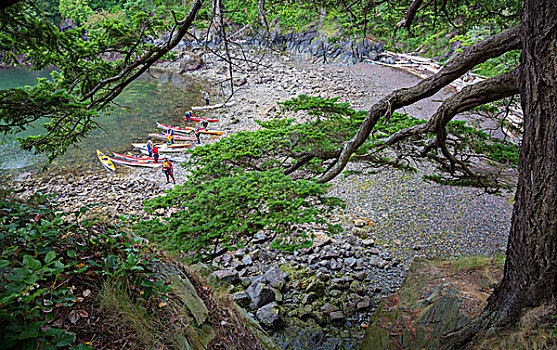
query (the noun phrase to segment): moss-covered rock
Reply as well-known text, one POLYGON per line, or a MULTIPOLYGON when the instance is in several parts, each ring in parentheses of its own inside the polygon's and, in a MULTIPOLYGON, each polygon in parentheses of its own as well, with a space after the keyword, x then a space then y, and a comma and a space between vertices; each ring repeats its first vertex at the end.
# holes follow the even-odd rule
POLYGON ((477 316, 485 304, 488 295, 485 291, 486 281, 494 281, 500 277, 501 262, 494 259, 482 258, 451 261, 434 260, 436 261, 416 260, 411 267, 399 291, 383 301, 375 312, 367 329, 361 345, 361 350, 392 349, 439 349, 441 336, 462 325, 473 317, 477 316))

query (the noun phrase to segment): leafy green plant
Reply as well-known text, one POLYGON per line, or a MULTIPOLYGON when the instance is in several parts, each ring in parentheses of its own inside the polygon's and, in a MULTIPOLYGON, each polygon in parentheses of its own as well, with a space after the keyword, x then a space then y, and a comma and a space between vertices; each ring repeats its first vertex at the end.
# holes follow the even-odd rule
POLYGON ((47 348, 67 346, 74 342, 75 337, 63 329, 47 327, 44 312, 52 308, 53 304, 65 304, 71 301, 72 297, 67 287, 56 288, 58 277, 71 266, 63 262, 61 256, 51 248, 57 226, 61 223, 60 218, 54 215, 46 197, 39 194, 32 197, 29 204, 19 203, 3 194, 0 198, 0 211, 2 215, 0 238, 2 250, 0 265, 1 270, 0 305, 0 315, 3 325, 0 335, 0 349, 8 349, 17 345, 26 348, 36 348, 41 344, 47 348))
MULTIPOLYGON (((128 281, 135 286, 135 297, 149 300, 164 299, 169 287, 154 273, 153 268, 158 259, 155 253, 146 245, 133 240, 113 228, 99 228, 94 222, 68 223, 64 213, 55 212, 51 197, 38 193, 26 201, 20 201, 0 191, 0 317, 3 326, 0 330, 0 349, 17 348, 33 348, 54 349, 61 347, 75 349, 88 349, 88 345, 76 344, 76 336, 65 329, 54 326, 54 321, 62 308, 72 308, 76 299, 73 283, 84 273, 102 278, 110 277, 128 281)), ((85 208, 74 213, 77 217, 86 212, 85 208)))

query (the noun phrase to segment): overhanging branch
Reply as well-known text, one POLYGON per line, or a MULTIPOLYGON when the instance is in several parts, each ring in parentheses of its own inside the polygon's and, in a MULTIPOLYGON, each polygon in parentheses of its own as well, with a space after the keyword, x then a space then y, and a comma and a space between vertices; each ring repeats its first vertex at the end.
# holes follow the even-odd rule
POLYGON ((493 57, 497 57, 506 52, 520 47, 519 25, 492 36, 487 39, 468 48, 459 53, 436 74, 425 79, 411 88, 398 89, 371 107, 357 134, 352 139, 344 143, 340 150, 340 155, 334 164, 318 181, 322 183, 329 181, 340 173, 348 162, 351 155, 366 141, 377 122, 383 116, 402 107, 410 105, 418 101, 431 96, 475 66, 493 57))

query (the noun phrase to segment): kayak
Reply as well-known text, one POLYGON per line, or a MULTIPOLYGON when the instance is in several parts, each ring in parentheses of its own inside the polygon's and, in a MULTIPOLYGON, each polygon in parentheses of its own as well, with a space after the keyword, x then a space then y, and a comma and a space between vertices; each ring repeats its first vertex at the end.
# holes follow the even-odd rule
MULTIPOLYGON (((190 147, 193 144, 189 143, 174 143, 169 145, 167 144, 157 144, 160 152, 161 148, 169 148, 173 149, 186 148, 190 147)), ((146 148, 147 143, 132 143, 132 147, 133 146, 137 148, 141 148, 145 147, 146 148)))
MULTIPOLYGON (((168 129, 176 131, 174 132, 185 133, 189 133, 193 132, 194 128, 192 127, 185 127, 185 128, 174 126, 167 125, 157 122, 157 127, 167 130, 168 129)), ((204 130, 200 130, 200 133, 204 134, 221 135, 224 133, 222 131, 204 130)))
MULTIPOLYGON (((165 158, 166 157, 170 159, 172 161, 178 162, 182 162, 187 161, 187 158, 175 155, 166 154, 164 153, 160 153, 159 156, 159 160, 161 160, 165 158)), ((146 148, 142 148, 138 150, 143 154, 143 155, 148 156, 148 153, 146 148)), ((153 160, 154 162, 154 158, 151 157, 153 160)))
MULTIPOLYGON (((180 152, 186 150, 184 149, 191 146, 191 144, 183 144, 183 146, 177 147, 158 146, 159 152, 159 153, 172 152, 180 152)), ((145 143, 132 143, 133 147, 146 150, 147 148, 145 143)))
POLYGON ((157 168, 161 166, 162 166, 162 162, 157 163, 149 162, 134 160, 127 160, 108 157, 112 160, 112 162, 124 165, 133 166, 140 166, 144 167, 157 168))
MULTIPOLYGON (((223 131, 209 130, 200 129, 199 132, 203 134, 221 135, 223 134, 223 131)), ((193 131, 195 129, 192 127, 185 127, 187 128, 183 128, 187 130, 193 131)))
MULTIPOLYGON (((196 138, 194 137, 190 137, 178 135, 174 135, 174 139, 179 141, 196 140, 196 138)), ((167 139, 167 135, 159 133, 149 133, 148 136, 155 138, 163 139, 167 139)))
POLYGON ((224 107, 229 107, 234 105, 235 104, 234 100, 233 102, 229 102, 225 104, 220 104, 201 106, 195 106, 191 107, 191 110, 205 110, 216 109, 224 107))
MULTIPOLYGON (((122 154, 113 152, 114 157, 120 159, 132 161, 139 161, 151 163, 155 162, 153 157, 146 156, 142 156, 130 154, 122 154)), ((167 158, 172 161, 177 162, 182 162, 187 160, 187 159, 183 157, 169 156, 164 154, 160 154, 158 159, 162 159, 167 158)))
POLYGON ((190 121, 201 122, 199 121, 217 122, 220 120, 218 119, 211 118, 205 117, 191 117, 190 120, 186 119, 188 118, 184 116, 184 120, 187 122, 190 121))
POLYGON ((190 133, 194 130, 191 128, 189 128, 187 129, 175 126, 166 125, 158 122, 155 123, 157 123, 157 127, 162 129, 167 130, 169 129, 180 133, 190 133))
POLYGON ((99 150, 98 149, 96 150, 98 158, 101 163, 106 169, 111 171, 115 171, 116 169, 113 163, 109 157, 105 155, 99 150))

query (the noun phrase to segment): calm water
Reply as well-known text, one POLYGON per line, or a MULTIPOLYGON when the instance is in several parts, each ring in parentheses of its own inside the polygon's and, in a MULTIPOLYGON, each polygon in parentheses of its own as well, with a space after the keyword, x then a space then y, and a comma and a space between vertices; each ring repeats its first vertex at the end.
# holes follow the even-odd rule
MULTIPOLYGON (((127 87, 117 100, 118 104, 125 106, 97 119, 100 128, 94 131, 80 143, 70 148, 66 154, 53 162, 50 166, 61 168, 88 168, 100 166, 96 157, 96 148, 106 153, 132 151, 131 142, 146 142, 148 132, 162 131, 156 128, 156 121, 172 124, 183 124, 182 115, 189 106, 202 103, 201 86, 194 81, 182 77, 174 73, 157 71, 145 75, 127 87)), ((45 157, 21 150, 18 145, 14 135, 8 135, 3 138, 0 153, 0 169, 18 169, 38 167, 44 165, 46 161, 45 157)), ((25 69, 2 69, 0 73, 0 89, 4 89, 35 84, 38 77, 48 76, 49 71, 36 72, 25 69)), ((22 137, 33 133, 27 131, 16 135, 22 137)))

